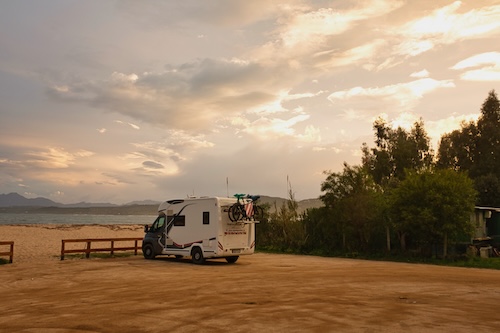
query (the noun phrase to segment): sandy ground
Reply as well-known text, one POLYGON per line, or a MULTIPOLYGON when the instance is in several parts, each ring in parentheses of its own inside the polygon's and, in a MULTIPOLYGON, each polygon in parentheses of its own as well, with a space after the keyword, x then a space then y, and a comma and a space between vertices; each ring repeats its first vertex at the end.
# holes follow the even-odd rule
POLYGON ((232 265, 220 260, 213 260, 202 266, 192 265, 189 260, 176 260, 172 258, 145 260, 140 255, 123 258, 59 260, 61 239, 74 238, 139 237, 143 235, 141 226, 89 226, 79 227, 57 226, 0 226, 0 240, 15 240, 14 263, 0 266, 0 332, 198 332, 483 332, 498 332, 500 325, 500 271, 304 256, 261 254, 241 257, 237 263, 232 265))

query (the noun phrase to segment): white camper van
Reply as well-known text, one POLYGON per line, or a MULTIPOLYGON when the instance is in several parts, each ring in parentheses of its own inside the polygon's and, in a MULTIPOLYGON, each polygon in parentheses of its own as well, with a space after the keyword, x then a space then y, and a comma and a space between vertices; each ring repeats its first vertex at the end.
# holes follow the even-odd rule
POLYGON ((143 254, 146 259, 153 259, 158 255, 172 255, 178 258, 192 256, 192 263, 201 264, 208 258, 225 258, 228 263, 235 263, 240 255, 254 254, 255 245, 255 223, 254 219, 244 219, 233 222, 229 219, 228 209, 237 202, 236 198, 203 197, 205 198, 192 198, 169 200, 160 204, 158 210, 160 214, 151 226, 145 226, 145 235, 142 246, 143 254))

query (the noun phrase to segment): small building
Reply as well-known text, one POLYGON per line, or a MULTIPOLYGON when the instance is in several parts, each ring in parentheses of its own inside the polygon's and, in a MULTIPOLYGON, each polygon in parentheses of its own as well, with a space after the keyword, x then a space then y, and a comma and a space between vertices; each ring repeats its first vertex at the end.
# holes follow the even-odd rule
POLYGON ((498 249, 500 246, 500 208, 494 207, 484 207, 476 206, 473 213, 471 213, 471 220, 474 224, 475 227, 472 242, 479 249, 488 248, 489 255, 498 255, 498 249))

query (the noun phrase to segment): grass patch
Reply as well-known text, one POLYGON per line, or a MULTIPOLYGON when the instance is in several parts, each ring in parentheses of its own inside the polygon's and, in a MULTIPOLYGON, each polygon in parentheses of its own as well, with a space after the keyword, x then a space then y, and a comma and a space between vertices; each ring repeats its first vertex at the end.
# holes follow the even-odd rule
POLYGON ((0 265, 7 264, 9 263, 9 260, 2 258, 0 258, 0 265))
POLYGON ((350 255, 345 257, 379 261, 400 262, 420 264, 425 264, 443 266, 474 268, 493 269, 500 270, 500 257, 495 257, 485 258, 461 256, 446 258, 447 259, 434 257, 430 258, 427 258, 415 256, 405 256, 402 254, 386 255, 388 254, 381 254, 368 256, 364 255, 354 256, 350 255))
POLYGON ((465 260, 451 261, 447 264, 445 260, 445 265, 451 266, 462 267, 476 268, 495 269, 500 270, 500 257, 483 258, 476 257, 465 260))

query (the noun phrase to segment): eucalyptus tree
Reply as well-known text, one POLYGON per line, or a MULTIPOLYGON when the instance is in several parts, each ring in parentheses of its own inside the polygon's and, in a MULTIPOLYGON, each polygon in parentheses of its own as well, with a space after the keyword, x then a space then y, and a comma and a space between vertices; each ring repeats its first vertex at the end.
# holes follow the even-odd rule
MULTIPOLYGON (((392 188, 396 187, 405 177, 407 170, 422 170, 431 168, 433 165, 433 152, 430 143, 430 139, 425 130, 423 121, 421 119, 413 124, 413 127, 408 131, 401 127, 393 128, 383 119, 379 118, 374 123, 373 127, 375 134, 375 147, 370 149, 366 143, 363 144, 362 149, 363 156, 362 161, 363 166, 373 178, 377 184, 381 186, 382 193, 385 193, 392 188)), ((383 224, 386 230, 386 238, 387 250, 391 251, 391 229, 395 228, 389 214, 384 213, 389 204, 385 195, 380 201, 383 219, 383 224)), ((395 229, 401 244, 405 244, 405 231, 395 229)))
POLYGON ((362 164, 373 177, 376 183, 385 186, 395 180, 403 180, 405 176, 405 170, 416 170, 428 168, 433 165, 433 152, 430 145, 430 140, 424 128, 423 120, 414 123, 409 132, 401 127, 393 128, 383 119, 379 118, 374 123, 373 128, 375 132, 375 148, 369 148, 366 143, 363 143, 362 150, 362 164))
POLYGON ((500 103, 494 90, 491 90, 482 105, 480 115, 477 122, 462 123, 461 128, 450 133, 443 135, 438 151, 438 157, 437 166, 441 168, 450 168, 460 171, 467 171, 475 183, 475 187, 479 194, 477 204, 485 206, 500 206, 500 103))

